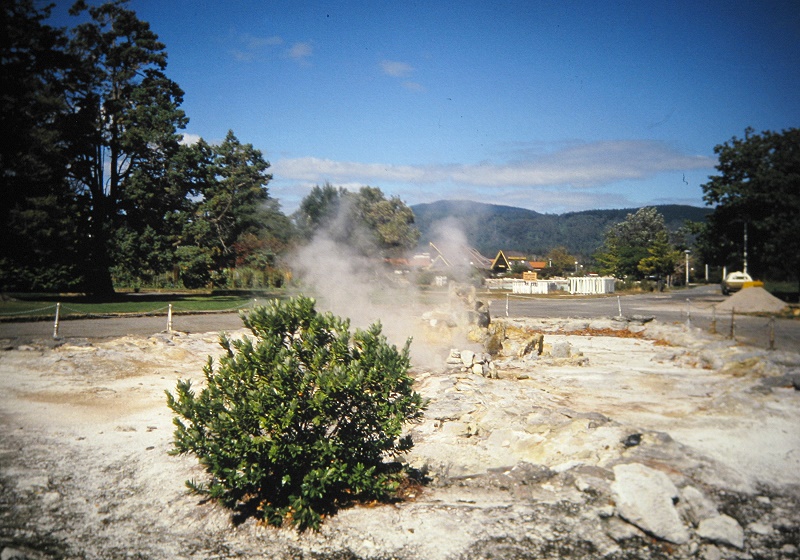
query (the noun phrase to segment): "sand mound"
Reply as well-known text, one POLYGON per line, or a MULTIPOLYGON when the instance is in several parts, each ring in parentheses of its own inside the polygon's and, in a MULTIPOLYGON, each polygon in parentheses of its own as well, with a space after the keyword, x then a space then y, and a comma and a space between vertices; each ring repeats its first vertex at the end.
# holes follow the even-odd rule
POLYGON ((734 310, 738 312, 749 313, 779 313, 786 307, 786 303, 772 295, 761 287, 751 287, 740 290, 715 308, 719 311, 729 311, 734 310))

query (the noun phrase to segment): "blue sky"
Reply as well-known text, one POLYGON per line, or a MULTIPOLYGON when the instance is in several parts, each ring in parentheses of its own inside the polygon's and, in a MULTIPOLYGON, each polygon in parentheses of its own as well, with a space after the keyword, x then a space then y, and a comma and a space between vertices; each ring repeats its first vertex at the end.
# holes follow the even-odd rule
POLYGON ((255 145, 271 164, 270 194, 290 214, 313 186, 327 182, 351 188, 371 184, 411 205, 445 199, 463 199, 528 208, 545 213, 676 203, 703 206, 701 185, 715 170, 714 146, 742 134, 748 125, 759 131, 797 127, 800 123, 800 10, 796 1, 588 2, 359 1, 351 2, 240 0, 131 0, 130 5, 165 42, 170 59, 167 74, 185 90, 184 109, 190 119, 185 135, 217 143, 231 128, 240 140, 255 145))

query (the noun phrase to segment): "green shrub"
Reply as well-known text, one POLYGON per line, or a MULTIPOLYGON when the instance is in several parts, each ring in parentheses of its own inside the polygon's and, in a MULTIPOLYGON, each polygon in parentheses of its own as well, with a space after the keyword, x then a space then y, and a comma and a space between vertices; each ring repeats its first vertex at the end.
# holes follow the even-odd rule
POLYGON ((417 285, 422 286, 429 286, 433 285, 436 276, 436 272, 429 270, 421 270, 416 273, 416 281, 417 285))
POLYGON ((219 500, 228 507, 251 510, 270 524, 292 523, 301 529, 318 527, 323 517, 352 502, 390 499, 407 474, 398 464, 383 462, 413 447, 411 436, 402 436, 403 423, 420 418, 425 405, 412 387, 413 381, 408 374, 410 338, 401 352, 385 340, 379 322, 350 336, 349 321, 315 311, 314 299, 299 297, 284 302, 274 301, 241 317, 255 337, 232 340, 222 334, 220 342, 226 352, 215 369, 211 356, 204 370, 207 386, 196 394, 189 381, 179 381, 175 396, 167 392, 168 406, 176 413, 173 454, 194 453, 211 478, 205 483, 186 481, 190 489, 219 500))

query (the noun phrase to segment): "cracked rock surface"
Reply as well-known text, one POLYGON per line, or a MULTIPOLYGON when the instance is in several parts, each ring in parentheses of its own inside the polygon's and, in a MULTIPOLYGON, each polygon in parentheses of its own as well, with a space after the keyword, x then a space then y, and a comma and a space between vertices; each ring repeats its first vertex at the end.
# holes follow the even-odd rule
POLYGON ((174 390, 178 378, 199 382, 207 355, 218 355, 217 334, 126 337, 101 342, 19 346, 0 353, 0 553, 4 559, 228 558, 387 559, 423 560, 551 558, 743 558, 797 558, 800 533, 800 395, 792 381, 800 365, 797 353, 759 351, 679 325, 555 320, 509 320, 505 327, 508 355, 494 355, 490 377, 444 363, 451 348, 442 349, 441 367, 414 366, 417 390, 432 401, 421 424, 408 426, 416 445, 403 459, 426 474, 428 482, 395 505, 349 508, 326 520, 319 533, 262 527, 252 519, 236 525, 227 510, 187 494, 183 481, 204 476, 194 457, 171 457, 172 417, 165 403, 164 390, 174 390), (520 356, 518 348, 540 332, 544 337, 544 352, 520 356))

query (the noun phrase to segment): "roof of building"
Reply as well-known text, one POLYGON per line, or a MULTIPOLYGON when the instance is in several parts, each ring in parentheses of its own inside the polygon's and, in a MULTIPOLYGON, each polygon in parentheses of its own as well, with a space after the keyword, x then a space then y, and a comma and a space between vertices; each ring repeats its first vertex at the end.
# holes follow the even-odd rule
POLYGON ((446 267, 456 267, 471 266, 480 269, 491 269, 492 261, 482 255, 475 249, 463 243, 446 241, 439 241, 436 243, 430 242, 429 245, 431 249, 431 258, 434 265, 438 263, 446 267))
POLYGON ((507 270, 511 267, 508 259, 502 250, 500 250, 492 261, 491 264, 491 270, 507 270))

